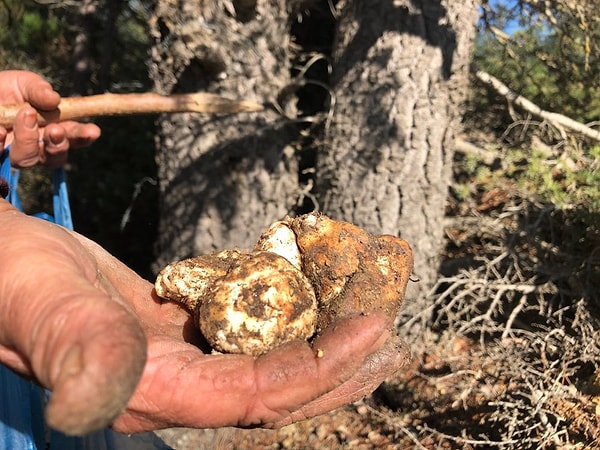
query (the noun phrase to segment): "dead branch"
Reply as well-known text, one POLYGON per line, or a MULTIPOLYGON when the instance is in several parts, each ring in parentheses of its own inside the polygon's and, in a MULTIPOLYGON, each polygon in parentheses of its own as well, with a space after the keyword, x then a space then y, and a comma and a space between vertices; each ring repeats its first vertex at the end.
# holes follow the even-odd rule
POLYGON ((498 79, 488 73, 475 68, 472 71, 478 80, 488 86, 508 100, 509 105, 516 105, 531 114, 549 122, 558 129, 566 129, 584 136, 593 140, 600 141, 600 132, 591 128, 564 115, 544 110, 526 98, 513 91, 498 79))
POLYGON ((465 140, 461 139, 456 139, 455 144, 455 151, 463 154, 476 156, 478 158, 486 165, 492 165, 496 159, 500 158, 499 152, 485 149, 478 146, 465 140))

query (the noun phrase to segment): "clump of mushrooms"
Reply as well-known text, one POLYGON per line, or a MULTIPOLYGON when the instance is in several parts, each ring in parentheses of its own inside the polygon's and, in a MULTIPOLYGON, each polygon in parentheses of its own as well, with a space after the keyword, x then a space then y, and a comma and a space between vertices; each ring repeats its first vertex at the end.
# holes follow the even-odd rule
POLYGON ((273 224, 261 235, 254 250, 249 252, 228 250, 175 262, 168 265, 158 275, 155 284, 156 293, 163 299, 180 302, 193 314, 195 323, 214 350, 229 353, 242 353, 258 356, 284 343, 299 339, 307 340, 319 333, 337 318, 347 314, 380 311, 394 319, 401 306, 413 264, 412 252, 408 243, 400 238, 388 235, 376 236, 350 223, 333 220, 319 213, 312 213, 295 218, 286 218, 273 224))

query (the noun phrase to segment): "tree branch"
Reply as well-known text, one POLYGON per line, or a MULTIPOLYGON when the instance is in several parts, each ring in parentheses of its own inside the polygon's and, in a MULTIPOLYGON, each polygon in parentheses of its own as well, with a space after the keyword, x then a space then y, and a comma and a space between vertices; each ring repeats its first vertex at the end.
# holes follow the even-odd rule
POLYGON ((479 158, 484 164, 488 165, 492 165, 497 158, 502 156, 496 151, 489 150, 482 148, 463 139, 457 138, 455 141, 455 150, 456 152, 468 155, 473 155, 479 158))
POLYGON ((473 67, 472 72, 479 81, 490 87, 495 91, 506 98, 508 102, 521 108, 535 116, 542 118, 558 128, 563 128, 582 135, 593 140, 600 141, 600 132, 591 128, 564 115, 544 110, 526 98, 516 93, 498 79, 488 73, 473 67))

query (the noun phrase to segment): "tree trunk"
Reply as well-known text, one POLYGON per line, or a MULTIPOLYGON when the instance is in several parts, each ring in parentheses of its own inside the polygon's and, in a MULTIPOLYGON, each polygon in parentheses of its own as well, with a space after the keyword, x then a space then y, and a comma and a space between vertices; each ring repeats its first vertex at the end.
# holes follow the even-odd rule
MULTIPOLYGON (((297 201, 298 192, 297 163, 290 141, 296 133, 293 126, 278 123, 279 115, 271 111, 259 113, 216 117, 188 114, 164 117, 159 120, 158 159, 161 199, 157 268, 172 260, 225 248, 249 248, 268 224, 286 215, 297 201)), ((218 93, 231 98, 243 98, 263 102, 271 101, 290 81, 289 43, 287 2, 283 0, 194 1, 178 2, 159 0, 152 24, 154 39, 152 76, 160 93, 205 91, 218 93)))
POLYGON ((319 154, 317 166, 317 194, 324 212, 332 217, 351 221, 373 232, 399 235, 411 243, 415 252, 415 274, 421 281, 410 285, 410 297, 421 296, 431 288, 436 278, 443 235, 442 223, 448 187, 451 180, 454 136, 460 117, 460 107, 466 93, 469 60, 478 12, 476 1, 353 0, 342 5, 333 57, 333 87, 336 101, 332 120, 327 132, 327 145, 319 154))

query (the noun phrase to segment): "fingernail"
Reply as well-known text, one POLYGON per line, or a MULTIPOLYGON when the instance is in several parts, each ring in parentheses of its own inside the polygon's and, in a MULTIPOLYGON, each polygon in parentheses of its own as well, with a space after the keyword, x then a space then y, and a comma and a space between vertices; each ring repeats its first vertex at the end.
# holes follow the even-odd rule
POLYGON ((24 122, 25 127, 32 129, 38 128, 37 127, 37 113, 34 109, 29 109, 25 111, 23 122, 24 122))
POLYGON ((62 143, 63 139, 63 137, 59 135, 53 134, 55 133, 50 133, 49 138, 50 143, 57 146, 62 143))

